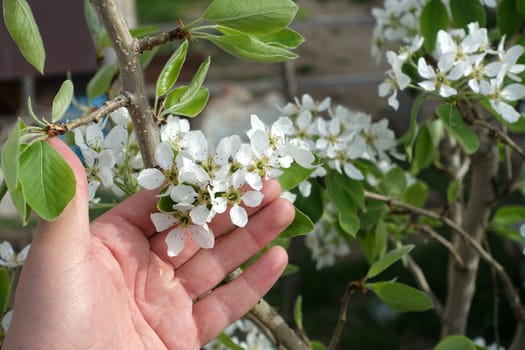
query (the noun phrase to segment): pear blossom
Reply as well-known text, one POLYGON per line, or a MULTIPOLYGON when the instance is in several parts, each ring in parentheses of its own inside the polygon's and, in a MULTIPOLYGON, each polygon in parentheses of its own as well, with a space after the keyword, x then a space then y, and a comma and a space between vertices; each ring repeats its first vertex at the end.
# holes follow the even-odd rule
POLYGON ((499 78, 491 79, 490 82, 482 81, 480 85, 480 92, 488 98, 493 109, 503 117, 507 122, 512 123, 516 122, 522 115, 512 106, 508 102, 516 101, 525 97, 525 86, 518 84, 511 84, 503 87, 503 76, 497 77, 499 78))
POLYGON ((451 86, 450 82, 457 80, 465 73, 459 69, 451 69, 452 67, 449 62, 443 61, 438 61, 438 70, 436 71, 432 66, 427 64, 424 58, 420 57, 418 61, 418 72, 421 77, 427 79, 418 83, 424 90, 431 91, 438 91, 439 95, 446 98, 457 94, 457 90, 451 86))
POLYGON ((15 252, 12 246, 9 241, 5 241, 0 244, 0 266, 9 268, 13 268, 21 266, 25 263, 26 258, 30 248, 30 245, 25 246, 19 253, 15 253, 15 252))
POLYGON ((157 232, 162 232, 174 226, 168 233, 165 239, 167 246, 167 254, 171 257, 176 256, 181 252, 184 247, 185 239, 186 234, 190 235, 192 240, 202 248, 208 249, 213 248, 215 240, 212 230, 205 224, 197 225, 193 223, 188 212, 180 212, 168 213, 163 212, 151 214, 151 219, 155 227, 157 232))

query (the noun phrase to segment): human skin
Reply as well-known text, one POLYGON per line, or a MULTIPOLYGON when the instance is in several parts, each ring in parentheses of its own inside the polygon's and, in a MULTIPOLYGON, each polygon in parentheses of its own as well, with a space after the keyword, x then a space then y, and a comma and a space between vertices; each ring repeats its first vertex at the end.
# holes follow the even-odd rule
POLYGON ((149 214, 156 210, 156 192, 143 190, 127 199, 91 223, 89 221, 86 177, 81 163, 67 145, 55 138, 48 141, 71 165, 77 179, 77 191, 75 197, 61 216, 52 222, 40 221, 16 290, 12 321, 2 349, 156 349, 197 349, 209 342, 228 325, 245 314, 274 284, 287 264, 287 252, 279 246, 272 247, 236 279, 218 287, 226 275, 258 252, 274 238, 293 220, 294 210, 290 202, 279 198, 280 189, 276 181, 267 181, 264 186, 264 202, 257 208, 247 208, 251 218, 246 227, 233 229, 228 215, 219 215, 210 223, 217 240, 213 249, 201 249, 187 236, 184 250, 176 257, 167 257, 165 240, 166 232, 156 233, 149 214))

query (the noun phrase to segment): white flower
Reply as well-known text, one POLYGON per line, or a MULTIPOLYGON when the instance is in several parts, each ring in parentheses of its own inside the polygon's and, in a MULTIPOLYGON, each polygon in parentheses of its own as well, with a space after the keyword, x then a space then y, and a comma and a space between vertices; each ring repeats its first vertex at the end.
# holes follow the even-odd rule
POLYGON ((504 47, 505 37, 503 37, 500 42, 498 47, 498 51, 499 61, 492 62, 486 65, 486 72, 487 76, 492 77, 500 76, 501 75, 505 75, 515 81, 520 82, 521 78, 516 75, 524 71, 525 69, 525 65, 516 63, 522 55, 524 51, 523 46, 519 45, 515 45, 510 48, 505 52, 504 47))
POLYGON ((459 69, 457 70, 452 69, 452 71, 448 72, 452 67, 445 64, 449 64, 449 62, 441 61, 438 62, 438 68, 437 73, 432 66, 428 65, 423 57, 420 57, 418 61, 418 72, 420 76, 429 80, 425 80, 418 83, 424 90, 431 91, 438 91, 439 95, 446 98, 457 94, 457 90, 450 85, 450 81, 458 80, 464 73, 459 69))
POLYGON ((120 107, 111 113, 109 115, 110 118, 118 125, 122 126, 126 128, 128 127, 129 123, 131 123, 131 118, 128 109, 124 107, 120 107))
POLYGON ((187 212, 177 212, 173 213, 155 213, 151 214, 151 219, 158 233, 175 226, 166 236, 165 241, 168 247, 167 253, 169 257, 177 256, 184 249, 185 235, 186 233, 190 235, 192 240, 201 247, 208 249, 213 248, 215 240, 213 233, 209 227, 205 224, 199 225, 193 223, 187 212))
POLYGON ((6 312, 2 319, 1 323, 2 329, 5 331, 3 332, 7 332, 11 322, 12 318, 12 310, 8 310, 10 311, 6 312))
POLYGON ((180 142, 185 134, 190 131, 190 126, 188 120, 169 115, 167 119, 166 124, 162 126, 160 134, 162 142, 166 142, 172 146, 173 148, 177 150, 180 142))
POLYGON ((166 142, 162 142, 156 147, 155 154, 155 159, 161 170, 154 168, 145 169, 141 171, 137 179, 139 185, 147 189, 152 190, 160 187, 164 183, 167 174, 171 182, 177 178, 177 171, 174 167, 174 152, 170 145, 166 142))
POLYGON ((399 107, 399 103, 397 99, 397 91, 403 90, 409 86, 411 80, 409 76, 402 72, 403 60, 397 55, 392 51, 387 51, 387 59, 390 64, 392 69, 386 72, 388 78, 384 82, 379 85, 378 91, 380 97, 384 97, 392 92, 392 93, 388 100, 388 104, 396 111, 399 107))
POLYGON ((525 86, 518 84, 510 84, 503 88, 502 89, 503 79, 501 76, 495 79, 491 79, 490 82, 482 81, 480 85, 480 91, 483 95, 487 96, 493 109, 502 116, 503 119, 510 123, 516 122, 521 116, 519 112, 507 102, 517 101, 525 96, 525 86))
POLYGON ((25 262, 28 252, 30 248, 30 245, 28 245, 21 250, 17 255, 12 246, 8 241, 5 241, 0 244, 0 266, 11 268, 22 266, 25 262))

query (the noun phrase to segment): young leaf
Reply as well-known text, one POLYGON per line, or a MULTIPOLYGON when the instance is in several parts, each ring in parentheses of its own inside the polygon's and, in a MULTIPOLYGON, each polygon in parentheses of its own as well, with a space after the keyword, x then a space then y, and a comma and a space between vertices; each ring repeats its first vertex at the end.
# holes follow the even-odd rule
POLYGON ((295 216, 293 221, 279 236, 279 238, 289 238, 302 235, 305 235, 309 233, 313 230, 314 226, 311 220, 303 213, 299 209, 295 208, 295 216))
POLYGON ((6 268, 0 268, 0 315, 3 315, 6 311, 7 307, 9 303, 10 293, 11 286, 9 278, 9 274, 6 268))
POLYGON ((31 212, 31 209, 25 200, 24 193, 23 195, 23 190, 19 182, 17 188, 12 190, 10 188, 9 193, 10 197, 16 209, 18 214, 22 220, 22 223, 25 227, 29 221, 30 216, 31 212))
POLYGON ((296 300, 294 306, 294 319, 298 329, 303 329, 303 323, 302 304, 302 295, 299 295, 296 300))
POLYGON ((325 350, 327 349, 325 345, 319 341, 311 341, 310 345, 312 350, 325 350))
POLYGON ((515 34, 519 29, 525 17, 518 11, 517 0, 502 0, 498 7, 497 16, 497 21, 499 30, 502 35, 507 35, 508 38, 515 34))
MULTIPOLYGON (((304 38, 298 33, 291 29, 287 28, 284 28, 275 32, 262 34, 253 34, 261 41, 270 45, 278 46, 289 49, 293 49, 299 46, 304 42, 304 38)), ((243 32, 219 25, 217 28, 221 33, 229 35, 244 35, 243 32)))
POLYGON ((235 56, 249 60, 264 62, 281 62, 295 59, 299 56, 285 48, 266 43, 254 36, 238 34, 240 35, 223 35, 219 36, 211 35, 207 35, 203 38, 211 41, 216 45, 227 52, 235 56))
POLYGON ((190 99, 182 100, 182 96, 187 89, 187 86, 183 86, 172 91, 168 94, 165 103, 165 107, 164 114, 171 114, 189 117, 195 117, 203 110, 206 105, 209 98, 209 93, 208 89, 201 87, 194 96, 190 99))
POLYGON ((53 220, 60 215, 75 194, 76 186, 76 180, 72 170, 62 157, 45 141, 39 140, 32 144, 23 151, 20 157, 20 165, 19 178, 22 185, 24 195, 27 202, 35 211, 42 218, 49 221, 53 220))
POLYGON ((405 152, 407 156, 407 161, 411 162, 413 153, 413 146, 417 136, 419 128, 417 117, 422 104, 425 101, 426 97, 423 93, 417 97, 413 103, 411 108, 409 130, 399 139, 404 143, 405 147, 405 152))
POLYGON ((489 228, 505 238, 513 240, 519 242, 525 241, 524 237, 521 236, 519 228, 522 223, 525 216, 525 206, 517 205, 507 205, 499 208, 495 213, 490 221, 489 228))
POLYGON ((231 339, 226 333, 222 332, 217 336, 217 340, 221 343, 228 348, 232 350, 244 350, 243 347, 240 346, 231 339))
POLYGON ((472 129, 465 124, 461 115, 457 107, 450 103, 446 103, 439 106, 436 110, 438 116, 444 123, 447 129, 450 133, 460 144, 467 154, 471 154, 478 150, 479 144, 479 139, 472 129))
POLYGON ((486 21, 486 13, 484 7, 479 0, 450 0, 450 7, 453 19, 457 25, 466 29, 468 24, 473 22, 477 22, 480 27, 485 27, 486 21))
POLYGON ((27 61, 32 65, 42 74, 45 60, 45 51, 42 39, 37 25, 30 7, 26 0, 3 0, 3 7, 4 22, 9 33, 17 45, 20 51, 27 61))
POLYGON ((241 1, 235 0, 214 0, 205 11, 202 18, 209 21, 247 33, 271 33, 286 27, 292 20, 298 10, 298 6, 291 0, 267 0, 263 1, 257 0, 245 0, 241 1))
POLYGON ((406 178, 404 173, 401 169, 396 167, 390 170, 384 177, 380 183, 379 188, 388 196, 393 198, 398 199, 402 197, 406 190, 406 178))
POLYGON ((371 266, 366 276, 367 279, 372 278, 378 275, 407 254, 414 248, 414 245, 405 245, 405 246, 395 249, 389 252, 382 257, 373 264, 371 266))
POLYGON ((453 336, 448 336, 441 340, 434 348, 434 350, 476 350, 476 347, 472 341, 468 338, 462 335, 451 335, 453 336))
POLYGON ((428 52, 432 52, 435 47, 438 31, 441 29, 446 29, 449 21, 447 9, 441 0, 429 0, 423 9, 421 14, 420 21, 421 32, 424 38, 424 44, 428 52))
POLYGON ((182 42, 182 43, 172 55, 163 68, 157 79, 156 86, 156 99, 166 94, 173 86, 177 80, 179 76, 182 66, 185 61, 188 48, 188 41, 186 40, 182 42))
POLYGON ((54 96, 52 107, 52 121, 55 122, 62 118, 65 113, 69 107, 72 101, 74 88, 73 87, 73 83, 69 80, 64 81, 55 97, 54 96))
POLYGON ((200 89, 205 79, 210 65, 211 59, 209 56, 199 67, 196 73, 181 96, 180 99, 181 102, 192 100, 196 96, 200 89))
POLYGON ((18 119, 11 132, 2 149, 1 160, 1 165, 4 178, 8 189, 14 191, 17 187, 19 175, 19 167, 20 145, 20 139, 24 132, 25 128, 25 123, 20 119, 18 119))
POLYGON ((416 312, 425 311, 433 308, 433 303, 429 296, 421 291, 406 285, 395 282, 378 282, 366 285, 378 296, 378 298, 395 311, 400 312, 409 312, 414 311, 416 312))
POLYGON ((349 193, 341 188, 336 175, 334 175, 335 171, 331 171, 326 177, 326 184, 328 193, 337 210, 339 223, 342 229, 353 237, 356 235, 359 228, 359 218, 357 214, 357 207, 355 202, 352 198, 349 193))
POLYGON ((115 63, 111 63, 102 67, 89 81, 86 89, 88 100, 93 99, 106 93, 110 89, 112 81, 118 72, 118 67, 115 63))

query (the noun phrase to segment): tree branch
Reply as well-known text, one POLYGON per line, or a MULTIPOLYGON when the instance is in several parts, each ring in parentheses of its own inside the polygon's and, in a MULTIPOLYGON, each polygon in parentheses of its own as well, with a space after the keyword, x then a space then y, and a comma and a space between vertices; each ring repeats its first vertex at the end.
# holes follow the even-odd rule
POLYGON ((487 129, 492 133, 498 137, 500 139, 522 158, 525 160, 525 152, 518 144, 514 142, 514 140, 505 133, 499 130, 494 126, 487 122, 487 121, 479 119, 475 119, 475 124, 482 126, 482 127, 487 129))
POLYGON ((515 289, 509 276, 503 267, 476 241, 472 239, 468 233, 464 229, 448 218, 428 210, 416 207, 406 203, 376 193, 365 191, 365 198, 380 201, 392 206, 398 207, 408 211, 416 215, 423 216, 440 221, 449 227, 462 238, 467 245, 471 246, 488 265, 495 270, 502 283, 506 296, 510 304, 514 314, 520 324, 525 325, 525 309, 522 304, 518 291, 515 289))
POLYGON ((328 347, 328 350, 335 350, 340 340, 343 328, 347 320, 346 316, 347 314, 347 310, 350 299, 355 290, 360 288, 361 285, 358 281, 357 283, 353 281, 348 284, 344 294, 341 300, 340 312, 334 332, 328 347))
POLYGON ((117 0, 91 0, 107 32, 116 53, 123 89, 129 94, 130 100, 128 107, 131 117, 133 121, 138 143, 144 163, 146 168, 155 166, 154 152, 159 140, 159 133, 157 125, 147 99, 145 88, 143 72, 140 63, 140 54, 138 48, 138 41, 132 37, 121 12, 117 0))
POLYGON ((67 123, 63 124, 63 127, 68 131, 91 122, 98 122, 100 119, 121 107, 126 107, 131 101, 131 99, 127 93, 123 93, 123 94, 116 97, 111 100, 106 101, 103 105, 90 113, 86 114, 67 123))
POLYGON ((441 244, 447 249, 456 263, 460 267, 464 267, 464 263, 462 258, 457 251, 453 246, 452 243, 447 240, 430 227, 426 225, 414 224, 414 228, 418 230, 422 231, 441 244))
POLYGON ((174 29, 160 33, 154 36, 147 36, 142 38, 138 40, 137 51, 140 54, 155 47, 160 46, 168 42, 177 40, 190 39, 191 41, 191 35, 184 30, 184 25, 182 21, 183 20, 179 20, 179 26, 174 29))
MULTIPOLYGON (((257 323, 267 328, 275 341, 277 346, 283 346, 288 350, 310 350, 310 345, 305 343, 286 322, 276 310, 263 299, 261 299, 249 312, 248 316, 256 319, 257 323)), ((225 279, 226 282, 230 282, 239 276, 243 271, 239 268, 229 274, 225 279)))

